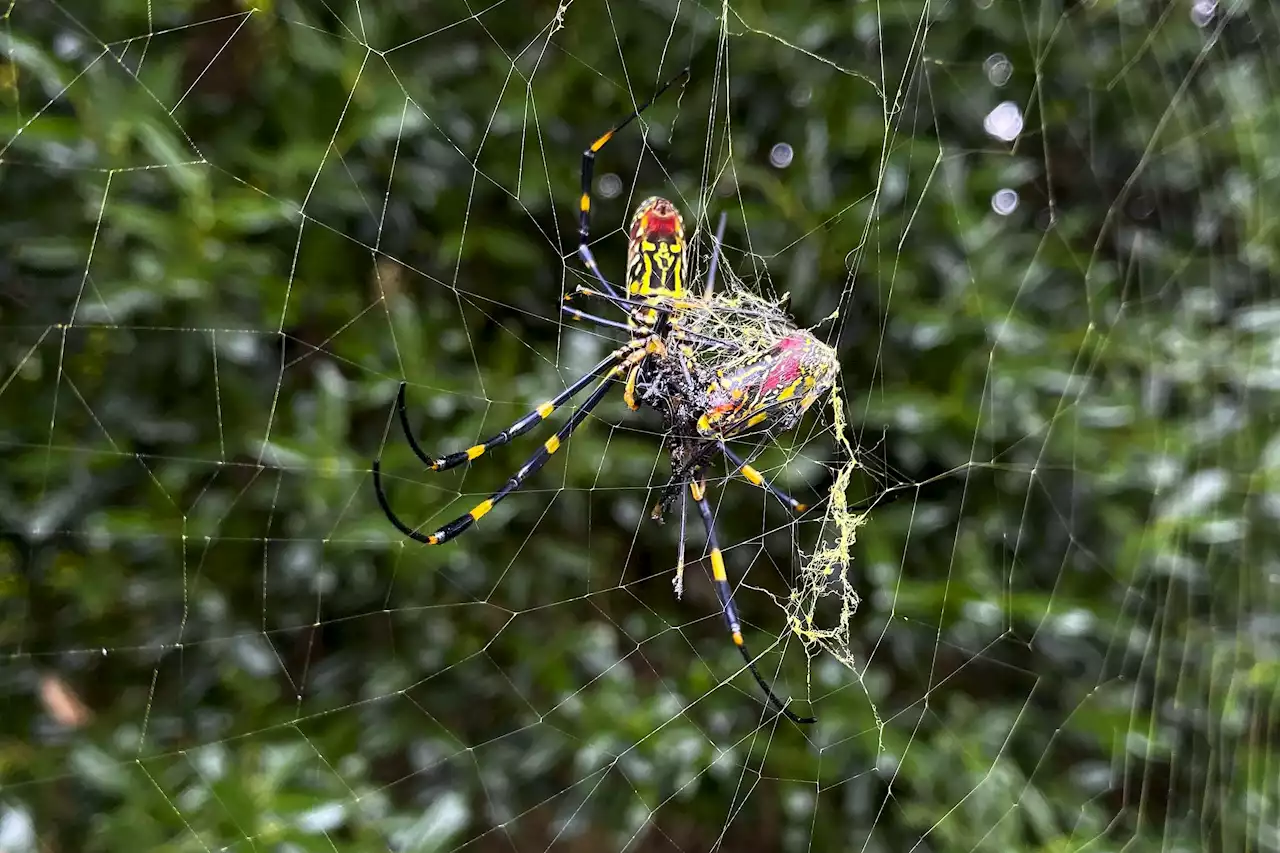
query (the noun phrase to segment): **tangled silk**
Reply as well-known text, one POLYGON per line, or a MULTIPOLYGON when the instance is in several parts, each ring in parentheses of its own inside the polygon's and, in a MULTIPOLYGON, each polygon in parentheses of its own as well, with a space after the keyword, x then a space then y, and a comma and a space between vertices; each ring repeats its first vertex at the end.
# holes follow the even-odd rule
POLYGON ((656 404, 667 410, 673 465, 673 481, 678 483, 706 460, 709 435, 723 438, 776 435, 794 428, 815 402, 829 393, 833 431, 842 461, 835 470, 814 551, 806 556, 796 586, 783 604, 790 626, 811 655, 823 649, 851 669, 855 668, 849 641, 851 621, 860 601, 849 575, 857 529, 866 521, 867 513, 850 509, 847 494, 851 477, 860 464, 848 437, 843 401, 838 389, 840 372, 835 350, 806 329, 799 328, 785 311, 786 297, 772 301, 751 293, 735 281, 697 305, 673 312, 676 320, 668 339, 669 352, 683 352, 683 357, 656 360, 650 386, 656 404))

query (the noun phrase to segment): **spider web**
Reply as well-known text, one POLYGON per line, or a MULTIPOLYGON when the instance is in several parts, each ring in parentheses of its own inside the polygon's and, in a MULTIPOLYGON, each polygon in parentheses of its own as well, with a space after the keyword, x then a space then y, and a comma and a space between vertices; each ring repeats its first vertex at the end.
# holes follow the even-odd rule
POLYGON ((1250 4, 1038 3, 608 4, 241 2, 68 4, 11 0, 0 26, 0 235, 0 664, 7 690, 0 740, 0 849, 331 850, 1033 850, 1280 850, 1277 785, 1277 356, 1275 12, 1250 4), (610 397, 539 474, 452 544, 428 549, 400 537, 373 501, 369 461, 379 455, 399 515, 432 531, 496 490, 556 425, 449 473, 424 472, 400 436, 391 407, 401 380, 419 437, 432 452, 458 451, 498 431, 584 373, 621 338, 558 313, 565 296, 590 280, 574 255, 581 149, 686 65, 692 74, 599 153, 591 245, 607 277, 621 280, 629 212, 654 192, 677 201, 693 234, 695 283, 704 279, 717 217, 729 216, 720 270, 839 347, 843 385, 791 434, 733 445, 777 486, 816 506, 796 517, 724 465, 713 468, 709 492, 748 642, 775 691, 818 724, 792 726, 764 703, 728 639, 709 578, 697 516, 655 525, 648 511, 670 474, 659 419, 610 397), (686 577, 679 598, 671 590, 683 533, 686 577))

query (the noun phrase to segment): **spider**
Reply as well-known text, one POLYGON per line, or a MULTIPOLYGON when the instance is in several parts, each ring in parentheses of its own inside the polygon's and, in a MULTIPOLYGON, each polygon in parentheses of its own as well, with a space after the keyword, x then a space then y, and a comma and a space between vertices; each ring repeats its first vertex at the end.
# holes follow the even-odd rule
MULTIPOLYGON (((720 217, 703 295, 690 294, 686 277, 688 248, 681 214, 673 203, 657 196, 643 200, 630 220, 625 295, 605 279, 588 244, 591 189, 596 155, 616 133, 638 118, 661 94, 690 73, 688 68, 659 88, 653 97, 594 141, 582 155, 578 256, 598 287, 581 287, 566 297, 560 311, 571 317, 626 332, 629 338, 558 395, 541 404, 497 434, 469 448, 438 457, 426 453, 415 438, 405 403, 406 384, 401 382, 395 404, 401 428, 412 451, 433 472, 464 465, 526 434, 594 382, 596 387, 564 423, 499 489, 469 511, 429 534, 409 526, 392 511, 382 485, 379 459, 371 464, 377 502, 393 526, 410 539, 428 545, 441 545, 464 533, 540 469, 584 421, 618 381, 623 381, 625 402, 634 411, 646 405, 662 413, 667 429, 665 445, 672 455, 672 478, 653 512, 657 519, 686 487, 705 528, 713 582, 731 638, 770 704, 794 723, 809 724, 817 719, 795 715, 767 684, 746 646, 706 492, 706 470, 720 454, 749 482, 770 492, 791 511, 802 514, 808 507, 778 488, 728 447, 727 441, 755 432, 776 433, 793 428, 814 402, 834 387, 840 371, 835 351, 809 332, 795 327, 778 304, 732 292, 715 293, 716 270, 726 219, 720 217), (625 323, 589 314, 567 304, 575 294, 599 298, 625 313, 625 323)), ((684 551, 682 503, 681 551, 675 583, 681 589, 684 551)))

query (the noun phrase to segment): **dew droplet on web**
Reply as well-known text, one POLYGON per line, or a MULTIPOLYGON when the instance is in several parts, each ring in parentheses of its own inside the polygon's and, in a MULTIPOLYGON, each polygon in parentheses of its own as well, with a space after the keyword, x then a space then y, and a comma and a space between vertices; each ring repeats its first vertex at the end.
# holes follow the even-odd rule
POLYGON ((598 192, 601 198, 606 199, 616 198, 622 192, 623 186, 622 181, 618 175, 614 173, 606 173, 599 178, 598 185, 598 192))
POLYGON ((996 106, 984 119, 983 124, 984 130, 990 135, 1003 141, 1009 142, 1015 140, 1020 134, 1024 125, 1023 116, 1019 107, 1014 101, 1005 101, 996 106))
POLYGON ((1003 53, 994 53, 984 61, 984 71, 990 83, 998 87, 1004 86, 1012 76, 1013 65, 1003 53))
POLYGON ((68 61, 81 55, 83 48, 83 43, 79 37, 71 33, 64 31, 55 36, 53 45, 55 54, 61 60, 68 61))
POLYGON ((793 160, 794 154, 792 146, 784 142, 779 142, 773 146, 770 152, 769 158, 772 165, 777 168, 785 168, 789 166, 793 160))
POLYGON ((1212 21, 1215 15, 1217 8, 1217 4, 1216 0, 1197 0, 1193 3, 1190 14, 1193 22, 1197 27, 1203 28, 1209 25, 1212 21))
POLYGON ((1016 190, 1009 188, 1002 188, 993 194, 991 201, 991 205, 994 212, 1002 216, 1007 216, 1015 211, 1019 202, 1019 196, 1016 190))

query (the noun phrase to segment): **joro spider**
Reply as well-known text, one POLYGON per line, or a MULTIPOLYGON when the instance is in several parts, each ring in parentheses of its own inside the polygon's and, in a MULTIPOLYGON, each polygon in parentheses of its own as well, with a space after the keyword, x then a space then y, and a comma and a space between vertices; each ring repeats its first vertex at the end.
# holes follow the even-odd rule
MULTIPOLYGON (((629 339, 568 387, 484 442, 437 458, 425 452, 415 438, 405 405, 405 383, 400 384, 396 404, 399 422, 412 452, 432 471, 444 471, 468 463, 532 430, 595 381, 595 388, 554 435, 497 490, 471 510, 427 535, 403 522, 391 509, 382 485, 379 459, 371 464, 376 497, 387 518, 403 535, 426 545, 441 545, 464 533, 540 469, 583 422, 619 379, 624 381, 624 400, 633 411, 645 404, 661 412, 668 429, 665 444, 672 457, 672 478, 653 514, 656 519, 686 485, 703 521, 715 589, 732 639, 768 701, 791 721, 808 725, 817 719, 795 715, 767 684, 745 644, 706 492, 706 469, 721 454, 751 483, 767 490, 793 512, 804 512, 808 507, 776 487, 728 447, 727 441, 755 432, 772 434, 792 429, 814 402, 833 387, 840 373, 835 351, 810 333, 795 326, 778 303, 715 291, 716 269, 724 226, 723 215, 716 234, 704 294, 691 295, 686 285, 687 244, 681 214, 672 202, 655 196, 642 201, 630 221, 625 296, 604 278, 589 246, 591 188, 596 155, 611 138, 634 120, 669 87, 688 76, 686 68, 641 106, 594 141, 582 156, 578 255, 599 289, 578 287, 576 293, 600 298, 625 313, 625 322, 606 319, 564 304, 560 308, 567 316, 627 332, 629 339), (754 334, 742 334, 738 323, 749 324, 754 334)), ((682 539, 677 584, 679 590, 683 567, 683 509, 681 505, 682 539)))

